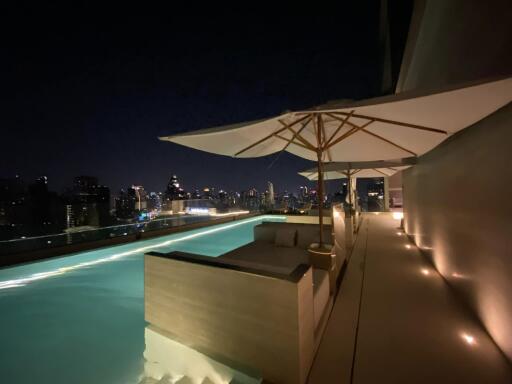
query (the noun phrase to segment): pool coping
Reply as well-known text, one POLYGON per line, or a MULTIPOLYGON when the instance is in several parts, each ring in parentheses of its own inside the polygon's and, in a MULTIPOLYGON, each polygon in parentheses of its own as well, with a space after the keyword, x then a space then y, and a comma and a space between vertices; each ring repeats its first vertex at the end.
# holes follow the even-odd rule
POLYGON ((4 268, 58 257, 62 257, 68 254, 72 254, 83 251, 99 249, 113 246, 167 235, 225 223, 244 219, 257 216, 263 216, 264 214, 258 212, 233 216, 224 217, 213 220, 186 224, 179 226, 166 228, 134 234, 112 238, 98 240, 76 244, 72 244, 41 249, 25 252, 4 255, 0 257, 0 270, 4 268))

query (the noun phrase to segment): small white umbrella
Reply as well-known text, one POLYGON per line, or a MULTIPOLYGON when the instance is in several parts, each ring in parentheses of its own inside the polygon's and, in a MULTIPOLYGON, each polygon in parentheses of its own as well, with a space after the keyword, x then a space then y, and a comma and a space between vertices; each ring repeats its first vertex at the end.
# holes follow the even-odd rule
MULTIPOLYGON (((352 183, 352 179, 363 178, 371 178, 388 177, 393 175, 398 172, 408 168, 417 162, 415 158, 408 158, 399 160, 387 161, 359 162, 333 162, 324 164, 323 169, 323 180, 332 180, 348 178, 348 203, 352 206, 353 202, 352 195, 354 187, 352 183)), ((310 180, 318 180, 318 171, 316 167, 298 173, 310 180)))
MULTIPOLYGON (((323 180, 333 180, 350 177, 357 178, 374 178, 391 176, 398 172, 408 168, 414 164, 415 164, 415 158, 403 159, 405 160, 387 161, 363 162, 338 162, 324 163, 323 168, 323 180)), ((318 180, 318 171, 316 167, 299 172, 299 174, 311 180, 318 180)))
POLYGON ((322 211, 323 195, 322 164, 326 161, 369 161, 395 159, 407 156, 418 156, 432 149, 451 135, 475 123, 512 101, 512 77, 500 80, 434 93, 405 93, 348 104, 331 104, 305 111, 289 112, 273 118, 163 137, 159 140, 169 141, 208 152, 235 157, 260 157, 284 150, 301 157, 316 161, 319 175, 318 190, 320 235, 320 245, 322 241, 323 215, 322 211))

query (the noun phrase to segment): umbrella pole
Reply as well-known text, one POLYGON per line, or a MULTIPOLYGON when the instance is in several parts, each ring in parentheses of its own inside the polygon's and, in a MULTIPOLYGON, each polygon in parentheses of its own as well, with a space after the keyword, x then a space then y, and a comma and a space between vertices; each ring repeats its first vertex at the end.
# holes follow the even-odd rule
POLYGON ((324 195, 323 186, 324 188, 323 182, 324 174, 323 176, 322 162, 323 152, 322 143, 323 143, 322 139, 323 123, 321 115, 317 115, 318 121, 316 129, 317 131, 317 156, 318 178, 318 198, 319 220, 319 227, 320 231, 319 236, 319 249, 323 248, 323 193, 324 195))
POLYGON ((318 160, 317 164, 318 170, 318 198, 319 220, 319 226, 320 230, 319 237, 319 248, 322 248, 323 244, 323 197, 324 193, 323 188, 323 180, 322 157, 322 153, 319 149, 317 152, 318 160))
POLYGON ((352 175, 349 168, 348 175, 348 184, 349 202, 349 217, 353 216, 352 215, 352 203, 353 205, 352 198, 352 182, 351 177, 352 175))

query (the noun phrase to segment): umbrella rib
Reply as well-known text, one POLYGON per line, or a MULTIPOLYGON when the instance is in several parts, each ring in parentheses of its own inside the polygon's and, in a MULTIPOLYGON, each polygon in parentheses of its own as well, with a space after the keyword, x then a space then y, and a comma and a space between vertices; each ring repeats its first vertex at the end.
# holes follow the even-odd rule
MULTIPOLYGON (((293 133, 296 138, 300 141, 310 150, 314 152, 318 151, 317 150, 317 148, 301 135, 300 135, 299 131, 294 131, 293 128, 289 127, 285 127, 293 133)), ((300 129, 302 130, 307 125, 307 123, 305 126, 300 129)))
MULTIPOLYGON (((338 127, 329 139, 328 141, 327 139, 327 147, 329 144, 339 132, 343 126, 347 123, 354 111, 353 109, 349 114, 346 115, 338 127)), ((336 116, 332 116, 331 114, 327 113, 327 115, 337 120, 339 120, 336 116)))
POLYGON ((346 121, 349 125, 353 126, 353 128, 329 144, 327 148, 329 148, 337 144, 343 140, 356 133, 359 131, 366 131, 363 129, 372 123, 373 123, 372 119, 361 126, 358 126, 350 122, 346 121))
POLYGON ((350 114, 353 117, 366 119, 395 125, 421 130, 442 134, 448 134, 448 132, 443 130, 427 127, 415 124, 408 123, 381 118, 364 115, 356 114, 352 113, 353 111, 349 113, 345 112, 333 112, 328 115, 337 114, 345 116, 350 114))
POLYGON ((418 155, 414 152, 403 147, 387 139, 372 132, 365 129, 362 129, 361 131, 377 138, 394 146, 417 157, 418 155))
POLYGON ((296 132, 292 130, 294 129, 288 128, 294 133, 291 139, 288 141, 288 139, 286 139, 288 142, 285 146, 282 150, 282 151, 286 150, 291 143, 298 145, 306 149, 311 149, 306 146, 307 145, 297 143, 294 141, 295 139, 296 138, 300 140, 300 134, 311 120, 312 118, 311 116, 309 119, 302 124, 302 127, 296 132))
POLYGON ((281 151, 285 150, 289 145, 289 144, 293 144, 304 148, 309 150, 310 149, 303 144, 299 142, 293 141, 292 142, 293 138, 289 139, 278 134, 274 134, 274 136, 282 140, 287 142, 287 143, 283 149, 281 151))
MULTIPOLYGON (((323 137, 323 141, 321 146, 323 150, 325 147, 325 151, 327 155, 328 160, 331 161, 332 161, 332 156, 330 150, 327 146, 328 140, 326 140, 326 135, 325 126, 323 122, 322 122, 321 126, 323 137)), ((322 115, 320 115, 319 119, 323 119, 322 115)))
MULTIPOLYGON (((308 118, 309 115, 305 115, 291 123, 287 124, 283 127, 252 144, 235 153, 234 157, 235 157, 258 145, 262 143, 272 137, 276 134, 280 133, 290 127, 308 118)), ((277 121, 281 122, 283 124, 280 119, 277 121)))
POLYGON ((380 173, 385 176, 388 177, 389 175, 383 172, 378 170, 379 169, 373 168, 372 168, 373 170, 379 173, 380 173))

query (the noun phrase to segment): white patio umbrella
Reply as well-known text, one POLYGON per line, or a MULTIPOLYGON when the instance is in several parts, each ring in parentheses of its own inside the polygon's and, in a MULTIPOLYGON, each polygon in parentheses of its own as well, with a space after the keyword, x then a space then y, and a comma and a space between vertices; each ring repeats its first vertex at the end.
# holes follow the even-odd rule
POLYGON ((241 158, 266 156, 284 150, 306 159, 316 161, 319 174, 318 192, 320 233, 320 246, 323 241, 322 237, 323 213, 322 165, 324 161, 369 161, 394 159, 409 156, 418 156, 432 149, 451 135, 475 123, 512 101, 512 77, 499 80, 430 94, 405 93, 348 104, 330 104, 310 110, 285 113, 279 116, 268 119, 202 130, 182 134, 160 137, 164 141, 169 141, 212 153, 241 158))
MULTIPOLYGON (((324 164, 323 169, 323 180, 332 180, 348 178, 348 203, 352 206, 353 202, 352 195, 354 187, 352 179, 361 178, 371 178, 388 177, 393 175, 398 172, 408 168, 416 163, 416 158, 412 157, 411 158, 389 161, 350 162, 333 162, 324 164)), ((298 173, 310 180, 318 180, 318 169, 316 167, 298 173)))
MULTIPOLYGON (((387 161, 359 162, 336 162, 324 163, 323 168, 323 180, 333 180, 351 177, 356 178, 374 178, 391 176, 398 172, 408 168, 416 163, 416 158, 403 159, 405 160, 387 161)), ((299 172, 299 175, 303 176, 310 180, 318 180, 318 171, 316 167, 299 172)))

